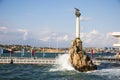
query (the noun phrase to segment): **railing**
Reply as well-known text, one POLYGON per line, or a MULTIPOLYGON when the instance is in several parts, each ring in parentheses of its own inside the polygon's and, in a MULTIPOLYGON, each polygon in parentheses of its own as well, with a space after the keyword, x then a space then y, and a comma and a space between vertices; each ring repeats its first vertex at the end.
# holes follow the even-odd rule
POLYGON ((5 64, 13 62, 15 64, 57 64, 57 60, 56 62, 55 58, 21 58, 17 57, 19 58, 15 57, 10 57, 12 58, 8 57, 1 57, 0 59, 0 63, 3 64, 5 64))
POLYGON ((113 57, 109 58, 111 57, 105 58, 104 57, 102 58, 98 57, 94 59, 94 61, 103 62, 111 62, 116 63, 120 63, 120 58, 111 58, 113 57))

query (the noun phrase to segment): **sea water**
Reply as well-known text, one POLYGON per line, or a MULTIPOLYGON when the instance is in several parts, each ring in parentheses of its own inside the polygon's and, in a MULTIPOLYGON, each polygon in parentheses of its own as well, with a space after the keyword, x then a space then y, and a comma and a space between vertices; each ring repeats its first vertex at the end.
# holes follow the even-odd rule
POLYGON ((33 65, 17 64, 0 64, 0 80, 120 80, 120 64, 114 63, 103 63, 100 65, 99 65, 97 70, 85 72, 79 72, 73 69, 71 65, 70 65, 68 61, 68 56, 70 55, 64 54, 62 55, 58 55, 57 57, 57 61, 63 61, 58 63, 61 63, 58 65, 33 65))

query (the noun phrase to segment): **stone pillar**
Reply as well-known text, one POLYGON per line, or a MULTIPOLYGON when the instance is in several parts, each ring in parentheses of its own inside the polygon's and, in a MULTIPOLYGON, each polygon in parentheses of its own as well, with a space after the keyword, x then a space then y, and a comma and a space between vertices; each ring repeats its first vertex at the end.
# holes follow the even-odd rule
POLYGON ((79 9, 75 8, 76 10, 75 14, 76 16, 76 38, 80 38, 80 18, 81 12, 80 14, 79 9))
POLYGON ((76 40, 79 41, 79 47, 81 51, 82 49, 82 42, 80 38, 80 18, 81 14, 79 9, 75 8, 76 12, 75 11, 76 19, 76 40))
POLYGON ((76 17, 76 38, 80 38, 80 17, 76 17))

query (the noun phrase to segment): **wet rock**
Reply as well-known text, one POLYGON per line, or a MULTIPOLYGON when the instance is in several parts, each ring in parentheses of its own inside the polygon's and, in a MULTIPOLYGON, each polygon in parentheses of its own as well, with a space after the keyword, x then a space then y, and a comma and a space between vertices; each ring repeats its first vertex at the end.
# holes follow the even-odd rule
POLYGON ((71 45, 70 52, 70 61, 73 67, 77 70, 81 72, 84 72, 93 70, 97 69, 97 66, 93 64, 92 60, 91 59, 82 49, 82 40, 81 42, 80 38, 75 38, 77 39, 73 40, 71 45))

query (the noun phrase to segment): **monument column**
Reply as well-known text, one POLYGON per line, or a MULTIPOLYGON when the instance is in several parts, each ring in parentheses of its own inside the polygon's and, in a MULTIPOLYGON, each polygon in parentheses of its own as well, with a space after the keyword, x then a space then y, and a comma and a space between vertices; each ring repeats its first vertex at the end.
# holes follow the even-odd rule
POLYGON ((96 70, 97 68, 97 66, 93 64, 93 63, 90 57, 83 51, 82 46, 82 41, 80 39, 80 15, 81 15, 79 11, 79 9, 75 8, 76 10, 76 14, 75 12, 76 18, 76 38, 72 41, 72 45, 70 49, 70 61, 72 66, 77 70, 81 72, 91 71, 92 70, 96 70))
POLYGON ((81 13, 79 12, 80 10, 76 8, 75 7, 76 13, 75 11, 76 19, 76 40, 78 44, 76 45, 79 46, 79 49, 82 50, 82 42, 80 38, 80 17, 81 13))
POLYGON ((80 18, 81 12, 80 14, 79 9, 75 8, 76 10, 75 14, 76 16, 76 38, 80 38, 80 18))

